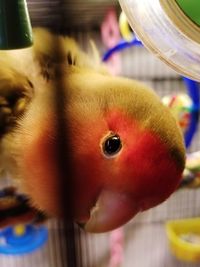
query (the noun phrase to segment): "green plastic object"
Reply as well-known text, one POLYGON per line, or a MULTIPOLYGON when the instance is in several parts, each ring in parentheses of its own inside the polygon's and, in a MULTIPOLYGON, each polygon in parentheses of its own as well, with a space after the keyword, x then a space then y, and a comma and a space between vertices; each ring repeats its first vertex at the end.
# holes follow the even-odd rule
POLYGON ((194 22, 199 26, 200 26, 200 0, 176 0, 176 1, 185 14, 194 22))
POLYGON ((33 44, 32 31, 29 15, 26 1, 24 0, 0 0, 0 49, 16 49, 28 47, 32 45, 33 44))

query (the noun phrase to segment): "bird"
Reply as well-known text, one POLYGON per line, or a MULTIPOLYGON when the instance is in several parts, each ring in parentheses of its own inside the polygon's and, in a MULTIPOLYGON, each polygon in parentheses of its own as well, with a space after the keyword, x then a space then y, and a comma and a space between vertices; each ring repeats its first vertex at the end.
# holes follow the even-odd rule
MULTIPOLYGON (((180 183, 185 164, 185 148, 182 134, 176 121, 168 108, 164 106, 154 91, 145 84, 139 81, 123 77, 117 77, 109 74, 98 55, 97 50, 91 42, 91 51, 87 53, 83 51, 75 40, 67 36, 56 34, 44 28, 33 29, 34 44, 31 48, 5 51, 0 51, 0 175, 9 175, 18 189, 30 199, 29 204, 34 209, 44 213, 51 217, 62 218, 66 204, 61 202, 61 193, 70 192, 70 204, 73 220, 83 227, 88 232, 98 233, 110 231, 127 223, 138 213, 154 207, 167 199, 176 189, 180 183), (67 168, 63 172, 60 168, 57 151, 65 136, 67 141, 66 147, 61 144, 60 149, 63 153, 62 162, 67 168), (58 116, 57 110, 61 110, 58 116)), ((12 224, 12 217, 8 222, 12 224)))

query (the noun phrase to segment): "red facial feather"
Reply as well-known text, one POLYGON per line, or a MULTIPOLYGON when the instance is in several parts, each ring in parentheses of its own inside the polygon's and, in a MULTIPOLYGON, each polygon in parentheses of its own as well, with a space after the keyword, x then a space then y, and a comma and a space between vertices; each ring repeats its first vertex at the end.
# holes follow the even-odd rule
MULTIPOLYGON (((152 207, 166 199, 178 185, 181 177, 181 172, 177 164, 172 158, 168 147, 161 141, 160 137, 151 131, 151 129, 145 129, 141 123, 129 117, 120 111, 113 111, 106 114, 105 118, 98 118, 96 122, 88 120, 87 123, 79 123, 79 131, 80 135, 75 135, 71 138, 73 178, 74 183, 72 205, 73 206, 75 219, 79 221, 85 221, 89 218, 91 209, 94 205, 102 190, 108 190, 113 192, 126 193, 134 203, 139 206, 138 210, 145 209, 152 207), (123 145, 122 149, 116 157, 109 159, 104 156, 101 149, 102 138, 110 132, 117 133, 121 138, 123 145)), ((26 178, 26 185, 28 194, 38 201, 43 209, 47 211, 51 214, 60 214, 59 191, 60 193, 59 184, 58 168, 56 156, 56 142, 54 126, 50 120, 41 123, 39 127, 35 128, 32 135, 28 136, 24 146, 23 173, 26 178)), ((127 220, 132 217, 131 206, 126 208, 129 210, 125 216, 127 220)), ((63 174, 63 178, 67 180, 67 174, 63 174)), ((133 212, 137 210, 135 206, 133 212)))
POLYGON ((118 165, 118 174, 110 182, 110 186, 116 186, 118 190, 126 191, 133 194, 134 198, 141 200, 143 208, 144 209, 154 206, 165 199, 173 192, 180 182, 181 176, 181 171, 178 165, 172 157, 168 147, 162 142, 160 137, 154 133, 151 129, 145 129, 141 123, 129 118, 119 111, 116 111, 109 113, 107 119, 110 130, 119 134, 123 143, 123 148, 117 159, 116 165, 118 165))
POLYGON ((44 120, 41 124, 38 120, 38 123, 37 127, 33 128, 31 135, 25 135, 23 142, 22 161, 21 170, 22 168, 22 173, 25 178, 23 182, 24 189, 34 200, 38 200, 36 204, 40 203, 40 207, 45 210, 46 210, 51 214, 59 214, 60 210, 58 209, 59 205, 59 198, 58 189, 59 185, 58 180, 58 168, 56 156, 55 143, 55 134, 50 120, 46 121, 44 120))

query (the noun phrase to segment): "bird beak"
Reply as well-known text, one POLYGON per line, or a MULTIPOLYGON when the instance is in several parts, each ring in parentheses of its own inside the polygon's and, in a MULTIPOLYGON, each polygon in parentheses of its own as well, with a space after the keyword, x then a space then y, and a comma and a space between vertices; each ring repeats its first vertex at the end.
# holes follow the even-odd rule
POLYGON ((84 224, 84 229, 89 232, 98 233, 110 231, 121 226, 123 224, 130 220, 133 216, 137 214, 140 210, 139 206, 128 194, 109 191, 103 191, 100 195, 95 206, 91 210, 90 215, 90 219, 84 224))

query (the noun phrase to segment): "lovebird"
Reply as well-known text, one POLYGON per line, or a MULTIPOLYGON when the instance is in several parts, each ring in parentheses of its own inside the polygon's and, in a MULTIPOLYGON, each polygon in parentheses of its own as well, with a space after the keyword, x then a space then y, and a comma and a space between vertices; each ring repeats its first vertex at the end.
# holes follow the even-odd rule
MULTIPOLYGON (((65 205, 60 203, 60 178, 64 179, 67 189, 69 176, 72 182, 70 202, 73 212, 73 220, 81 225, 86 231, 98 233, 112 230, 128 222, 138 213, 154 207, 167 199, 176 189, 180 183, 185 164, 185 148, 183 138, 177 122, 152 89, 138 81, 110 75, 99 58, 95 47, 91 42, 91 52, 85 53, 74 40, 69 37, 55 34, 45 29, 38 28, 34 30, 34 46, 25 49, 0 52, 0 170, 2 175, 11 177, 17 188, 30 199, 30 206, 50 216, 62 218, 65 205), (61 126, 68 139, 68 156, 62 159, 64 165, 71 164, 71 172, 61 173, 56 152, 61 136, 58 130, 58 119, 55 101, 62 106, 61 126), (59 100, 61 87, 65 90, 59 100)), ((7 223, 13 223, 11 219, 7 223)))

